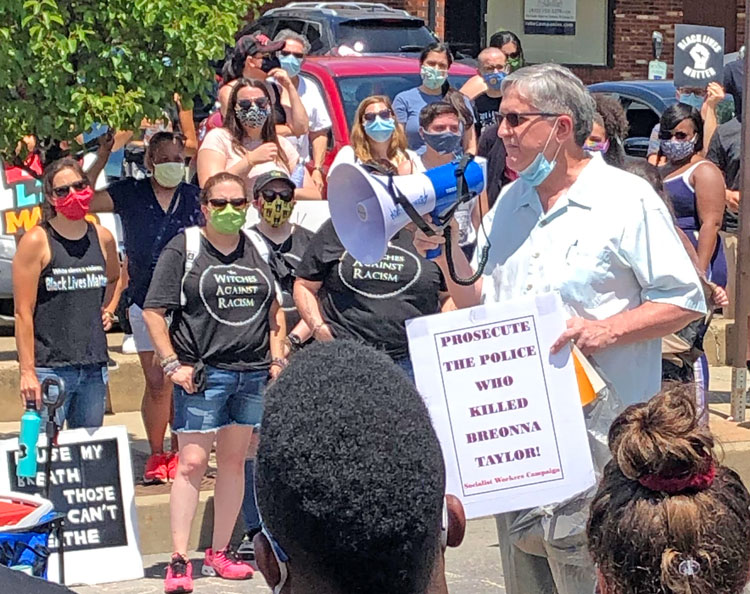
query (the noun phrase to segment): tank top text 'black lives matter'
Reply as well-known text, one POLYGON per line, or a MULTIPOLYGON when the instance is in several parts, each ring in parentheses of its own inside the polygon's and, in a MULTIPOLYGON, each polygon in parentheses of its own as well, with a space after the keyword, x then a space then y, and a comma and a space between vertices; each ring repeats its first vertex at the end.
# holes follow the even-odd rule
POLYGON ((42 270, 37 291, 37 301, 34 315, 35 363, 37 367, 57 367, 69 365, 106 364, 108 356, 106 338, 102 325, 101 310, 107 283, 106 263, 94 225, 89 223, 86 234, 81 239, 73 240, 64 238, 47 223, 41 224, 47 235, 51 257, 48 265, 42 270))

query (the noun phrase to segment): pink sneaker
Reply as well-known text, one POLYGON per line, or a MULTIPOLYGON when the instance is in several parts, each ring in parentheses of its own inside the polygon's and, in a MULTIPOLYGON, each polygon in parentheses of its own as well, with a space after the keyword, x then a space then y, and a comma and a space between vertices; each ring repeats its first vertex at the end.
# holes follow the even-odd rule
POLYGON ((249 564, 245 563, 238 559, 233 550, 225 549, 214 554, 213 550, 209 548, 205 553, 205 557, 201 572, 205 576, 218 576, 225 579, 232 580, 242 580, 249 579, 254 575, 254 570, 249 564))
POLYGON ((167 482, 168 478, 168 474, 167 463, 168 459, 166 454, 162 453, 156 453, 158 454, 153 454, 147 459, 143 476, 143 483, 147 485, 152 484, 162 484, 167 482))
POLYGON ((170 452, 167 456, 167 476, 169 481, 172 482, 174 481, 177 469, 178 463, 178 452, 170 452))
POLYGON ((178 553, 172 555, 171 561, 167 568, 164 590, 165 594, 188 594, 193 592, 192 565, 187 559, 178 553))

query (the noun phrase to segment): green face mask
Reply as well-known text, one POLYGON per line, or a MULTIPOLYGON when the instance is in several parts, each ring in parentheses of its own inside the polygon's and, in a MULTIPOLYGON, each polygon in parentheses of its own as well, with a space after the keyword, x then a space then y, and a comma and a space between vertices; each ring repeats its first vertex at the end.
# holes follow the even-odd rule
POLYGON ((230 203, 222 209, 214 208, 210 210, 210 223, 219 233, 226 234, 233 234, 238 232, 243 226, 246 220, 247 209, 235 209, 230 203))

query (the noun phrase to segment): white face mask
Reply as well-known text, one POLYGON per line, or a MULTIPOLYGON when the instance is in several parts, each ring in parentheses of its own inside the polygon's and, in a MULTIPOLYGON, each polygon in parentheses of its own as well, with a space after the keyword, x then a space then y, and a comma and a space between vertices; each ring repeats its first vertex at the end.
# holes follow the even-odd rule
POLYGON ((185 179, 185 167, 183 163, 179 162, 167 162, 154 165, 153 171, 153 175, 157 183, 164 188, 174 188, 185 179))

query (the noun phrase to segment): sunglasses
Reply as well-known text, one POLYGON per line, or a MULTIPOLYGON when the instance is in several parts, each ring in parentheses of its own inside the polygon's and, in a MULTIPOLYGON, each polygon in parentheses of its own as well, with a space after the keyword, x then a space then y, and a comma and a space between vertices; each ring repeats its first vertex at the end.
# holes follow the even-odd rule
POLYGON ((510 112, 506 113, 498 112, 499 122, 506 121, 511 128, 514 128, 527 121, 531 117, 537 116, 542 117, 558 117, 562 114, 557 113, 543 112, 526 112, 522 113, 510 112))
POLYGON ((290 202, 294 197, 294 190, 290 189, 279 191, 272 190, 268 189, 269 190, 261 190, 260 194, 266 201, 270 202, 274 200, 278 197, 285 202, 290 202))
POLYGON ((230 204, 235 208, 242 208, 248 206, 248 199, 244 197, 239 198, 217 198, 208 200, 209 205, 216 208, 223 208, 230 204))
POLYGON ((254 105, 260 109, 264 109, 268 107, 269 103, 269 99, 266 97, 261 97, 250 100, 251 99, 244 99, 237 102, 237 106, 244 110, 251 108, 254 105))
POLYGON ((298 59, 302 60, 304 58, 304 54, 303 53, 293 52, 285 50, 282 50, 278 53, 282 56, 288 57, 289 56, 293 56, 298 59))
POLYGON ((659 140, 669 140, 674 138, 680 141, 690 140, 693 136, 681 131, 674 132, 667 130, 660 130, 659 135, 659 140))
POLYGON ((66 197, 70 193, 71 189, 77 192, 81 192, 90 186, 89 180, 80 180, 69 185, 59 186, 52 189, 52 193, 53 193, 55 197, 62 198, 66 197))
POLYGON ((379 112, 371 112, 363 114, 363 119, 367 122, 374 122, 377 116, 384 120, 391 119, 392 117, 392 112, 386 109, 379 112))

